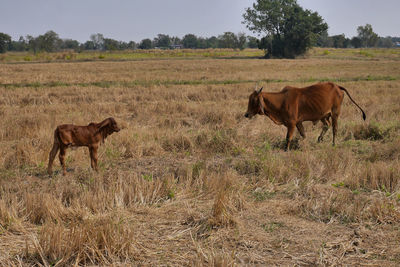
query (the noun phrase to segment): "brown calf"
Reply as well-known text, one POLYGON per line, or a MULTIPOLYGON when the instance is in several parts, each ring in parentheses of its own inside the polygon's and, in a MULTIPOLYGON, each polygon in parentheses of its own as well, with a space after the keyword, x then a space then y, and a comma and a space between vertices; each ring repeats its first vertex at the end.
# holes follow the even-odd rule
POLYGON ((245 117, 250 118, 257 114, 267 116, 275 123, 279 125, 283 124, 287 127, 286 146, 287 151, 296 126, 302 138, 305 138, 304 128, 302 124, 303 121, 311 121, 316 123, 320 120, 323 124, 323 130, 318 138, 318 142, 322 141, 324 135, 328 129, 330 124, 329 120, 330 116, 332 120, 333 136, 333 145, 335 145, 335 140, 337 129, 337 123, 344 95, 343 91, 347 94, 351 101, 361 110, 364 121, 367 117, 362 109, 351 97, 346 89, 333 83, 320 83, 302 88, 287 86, 281 91, 276 93, 268 92, 261 92, 263 88, 254 91, 249 97, 248 108, 245 117))
POLYGON ((65 157, 66 153, 66 149, 70 147, 87 146, 89 149, 91 161, 91 167, 98 172, 97 163, 97 150, 101 142, 104 142, 105 138, 115 132, 119 132, 120 130, 114 118, 110 117, 99 123, 91 123, 86 126, 78 126, 70 124, 58 125, 54 133, 54 142, 53 147, 49 155, 48 174, 52 175, 52 164, 59 149, 59 159, 63 169, 63 175, 66 175, 65 157))

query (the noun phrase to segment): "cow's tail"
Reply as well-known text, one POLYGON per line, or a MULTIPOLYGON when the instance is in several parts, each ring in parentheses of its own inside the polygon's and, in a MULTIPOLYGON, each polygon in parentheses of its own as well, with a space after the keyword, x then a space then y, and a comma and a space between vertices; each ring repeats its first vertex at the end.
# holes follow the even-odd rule
POLYGON ((339 88, 345 92, 353 103, 361 110, 363 116, 363 120, 366 120, 366 115, 362 108, 354 101, 347 90, 343 87, 339 86, 339 88))

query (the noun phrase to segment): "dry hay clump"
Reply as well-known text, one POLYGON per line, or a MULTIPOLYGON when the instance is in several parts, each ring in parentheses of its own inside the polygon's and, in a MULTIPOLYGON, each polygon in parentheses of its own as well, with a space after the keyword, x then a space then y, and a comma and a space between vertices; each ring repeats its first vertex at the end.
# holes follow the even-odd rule
POLYGON ((185 152, 185 151, 189 152, 191 151, 193 146, 191 141, 188 137, 184 136, 175 136, 171 137, 168 137, 163 141, 161 146, 165 151, 170 152, 185 152))
POLYGON ((344 185, 348 187, 353 190, 364 190, 369 192, 374 191, 380 191, 389 195, 400 193, 400 171, 397 167, 399 163, 396 159, 392 162, 379 161, 365 164, 363 169, 358 170, 354 172, 354 176, 350 178, 343 181, 344 185))
POLYGON ((246 201, 244 197, 239 193, 241 184, 234 175, 228 173, 219 180, 217 184, 214 188, 216 189, 214 201, 212 208, 212 213, 208 220, 208 224, 212 227, 234 226, 237 224, 237 220, 235 218, 236 214, 244 208, 246 201))
POLYGON ((355 139, 358 140, 372 140, 374 141, 379 140, 383 140, 385 137, 386 133, 382 131, 378 125, 369 123, 371 124, 365 125, 358 125, 354 130, 353 134, 355 139))
POLYGON ((311 219, 328 223, 336 222, 346 223, 363 222, 394 223, 400 219, 400 211, 395 200, 388 199, 378 194, 369 195, 348 190, 344 188, 336 188, 332 186, 323 186, 317 185, 309 188, 304 192, 305 196, 297 198, 298 206, 292 210, 294 212, 311 219))
POLYGON ((119 262, 123 262, 129 259, 134 260, 140 258, 140 252, 137 248, 134 231, 127 221, 121 218, 110 215, 103 218, 88 218, 79 222, 75 222, 67 227, 58 223, 48 223, 42 226, 40 233, 37 238, 32 236, 30 240, 35 250, 28 251, 26 257, 27 261, 35 264, 40 263, 47 265, 62 265, 64 266, 73 264, 77 265, 108 264, 119 262))
POLYGON ((229 129, 224 129, 212 131, 211 133, 207 131, 203 131, 197 134, 194 138, 195 138, 194 142, 197 148, 201 151, 208 153, 212 153, 231 154, 235 155, 240 154, 240 148, 237 144, 237 138, 238 138, 236 130, 231 128, 227 128, 229 129))

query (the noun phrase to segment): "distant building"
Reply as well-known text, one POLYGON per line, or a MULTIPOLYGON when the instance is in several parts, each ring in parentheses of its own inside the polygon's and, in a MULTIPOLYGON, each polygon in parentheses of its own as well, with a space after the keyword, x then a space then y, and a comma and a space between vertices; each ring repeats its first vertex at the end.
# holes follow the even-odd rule
POLYGON ((400 42, 396 42, 395 45, 396 47, 400 47, 400 42))
POLYGON ((182 45, 178 44, 174 44, 169 47, 172 49, 181 49, 184 47, 182 45))
POLYGON ((168 47, 155 47, 153 48, 157 50, 161 50, 176 49, 182 49, 183 47, 183 45, 177 44, 173 44, 175 45, 171 45, 168 47))

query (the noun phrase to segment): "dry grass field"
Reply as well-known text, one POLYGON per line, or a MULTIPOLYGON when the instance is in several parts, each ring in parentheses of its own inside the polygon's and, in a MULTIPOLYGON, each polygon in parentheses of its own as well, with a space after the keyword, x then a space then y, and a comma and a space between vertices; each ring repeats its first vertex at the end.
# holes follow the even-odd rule
POLYGON ((229 266, 234 265, 299 266, 400 266, 400 59, 398 50, 362 50, 321 50, 313 50, 306 58, 294 60, 267 60, 240 56, 228 58, 201 56, 126 60, 7 62, 0 64, 0 266, 140 265, 169 266, 229 266), (261 116, 248 121, 244 116, 249 95, 256 85, 263 86, 265 91, 278 91, 286 85, 306 86, 319 81, 333 81, 348 89, 352 96, 366 112, 368 120, 364 121, 359 111, 346 96, 342 107, 336 148, 331 146, 332 132, 330 128, 323 143, 316 143, 322 124, 305 123, 307 138, 302 140, 297 132, 291 151, 283 152, 286 129, 261 116), (112 115, 124 129, 108 137, 99 150, 99 173, 91 171, 88 149, 82 148, 67 151, 67 176, 62 176, 59 162, 55 161, 53 177, 47 176, 46 167, 56 125, 67 123, 85 125, 92 121, 98 122, 112 115))

